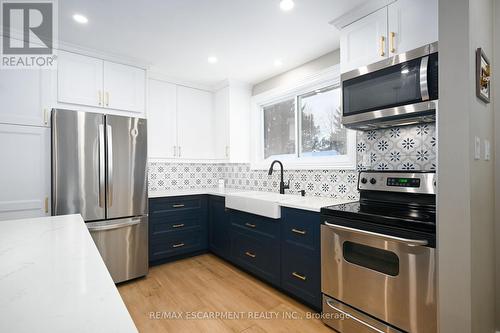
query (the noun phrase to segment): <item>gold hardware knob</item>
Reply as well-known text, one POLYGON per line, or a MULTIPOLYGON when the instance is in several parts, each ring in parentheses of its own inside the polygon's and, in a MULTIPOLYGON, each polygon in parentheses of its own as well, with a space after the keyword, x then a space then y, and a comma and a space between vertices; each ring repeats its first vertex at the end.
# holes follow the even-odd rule
POLYGON ((186 244, 182 243, 177 243, 179 244, 175 244, 171 247, 176 248, 182 247, 186 244))
POLYGON ((186 206, 183 204, 173 204, 172 207, 175 208, 181 208, 186 206))
POLYGON ((245 223, 246 226, 252 228, 256 228, 256 225, 254 224, 249 223, 245 223))
POLYGON ((396 52, 395 45, 395 32, 390 32, 390 51, 391 53, 395 53, 396 52))
POLYGON ((247 251, 246 253, 245 251, 245 255, 250 256, 248 257, 255 258, 256 256, 256 255, 252 253, 247 251))
POLYGON ((305 235, 306 233, 306 231, 304 230, 299 230, 294 228, 290 230, 293 232, 301 235, 305 235))
POLYGON ((386 37, 382 36, 380 38, 380 56, 385 56, 385 38, 386 37))
POLYGON ((307 280, 306 279, 306 276, 300 275, 299 273, 295 272, 293 272, 292 275, 293 276, 303 281, 307 280))
POLYGON ((105 95, 105 102, 107 108, 109 105, 109 92, 106 92, 105 95))
POLYGON ((102 106, 102 93, 100 89, 98 92, 98 105, 101 106, 102 106))
POLYGON ((184 227, 185 224, 176 224, 171 227, 176 228, 184 227))

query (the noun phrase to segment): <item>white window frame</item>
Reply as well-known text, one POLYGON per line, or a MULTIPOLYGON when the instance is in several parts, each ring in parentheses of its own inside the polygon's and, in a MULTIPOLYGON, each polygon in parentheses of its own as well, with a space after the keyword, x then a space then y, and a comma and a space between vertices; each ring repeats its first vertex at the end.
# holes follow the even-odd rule
MULTIPOLYGON (((251 164, 250 162, 251 169, 258 170, 267 170, 274 157, 264 159, 264 116, 263 107, 290 99, 295 99, 296 111, 296 117, 299 116, 297 112, 299 96, 315 90, 332 86, 336 86, 340 88, 340 73, 339 66, 336 65, 291 86, 279 87, 255 96, 251 100, 251 164)), ((280 158, 286 169, 307 170, 324 169, 337 170, 341 169, 346 170, 352 170, 356 169, 356 132, 352 130, 347 130, 347 153, 344 155, 312 157, 297 157, 299 149, 300 141, 298 128, 299 124, 298 118, 295 122, 295 156, 288 158, 280 158)))

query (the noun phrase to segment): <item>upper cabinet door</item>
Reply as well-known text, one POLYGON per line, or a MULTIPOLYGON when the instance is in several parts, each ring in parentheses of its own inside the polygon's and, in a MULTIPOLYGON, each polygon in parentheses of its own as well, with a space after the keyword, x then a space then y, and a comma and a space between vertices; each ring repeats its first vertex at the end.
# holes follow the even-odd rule
POLYGON ((230 150, 229 143, 229 127, 230 105, 230 87, 225 87, 215 93, 214 98, 215 107, 214 142, 215 148, 214 146, 215 159, 229 159, 230 150))
POLYGON ((180 86, 178 88, 177 101, 178 105, 177 110, 179 157, 183 159, 211 159, 215 158, 214 145, 214 138, 213 123, 214 119, 213 110, 213 96, 211 92, 180 86))
POLYGON ((148 157, 152 159, 157 159, 172 158, 176 157, 177 147, 177 121, 176 117, 177 99, 177 87, 173 84, 157 80, 150 79, 148 82, 149 86, 147 119, 148 117, 148 157))
POLYGON ((137 112, 143 112, 145 103, 145 71, 142 69, 130 66, 104 61, 104 106, 107 108, 137 112))
POLYGON ((385 7, 345 27, 341 31, 340 42, 341 72, 343 73, 381 60, 387 58, 387 7, 385 7))
POLYGON ((50 215, 50 178, 51 174, 50 167, 50 128, 0 124, 0 154, 2 158, 0 165, 0 182, 1 186, 0 197, 0 220, 46 216, 50 215))
POLYGON ((0 114, 0 123, 5 123, 22 125, 41 126, 48 126, 48 110, 43 111, 42 100, 42 85, 41 70, 31 69, 18 69, 16 70, 4 70, 0 75, 0 100, 2 103, 0 114))
POLYGON ((77 104, 98 107, 102 106, 103 100, 103 60, 62 51, 58 52, 58 81, 57 85, 58 89, 58 101, 64 103, 77 104))
POLYGON ((388 28, 389 56, 400 54, 427 44, 434 42, 438 40, 438 0, 398 0, 388 6, 389 24, 388 28))

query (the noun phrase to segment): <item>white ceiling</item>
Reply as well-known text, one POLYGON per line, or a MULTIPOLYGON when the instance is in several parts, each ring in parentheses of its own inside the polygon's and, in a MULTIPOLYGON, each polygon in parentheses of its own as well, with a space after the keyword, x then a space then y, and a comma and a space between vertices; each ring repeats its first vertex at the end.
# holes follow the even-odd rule
POLYGON ((239 80, 249 83, 256 83, 322 55, 339 47, 339 33, 328 22, 367 0, 295 0, 296 7, 290 12, 282 12, 279 7, 279 0, 132 0, 59 0, 59 37, 61 41, 104 52, 139 59, 150 64, 154 69, 173 78, 211 85, 228 78, 239 80), (77 24, 72 18, 73 13, 80 13, 88 17, 89 21, 86 25, 77 24), (218 64, 209 64, 206 59, 210 55, 217 55, 218 64), (284 64, 277 69, 274 65, 275 59, 281 59, 284 64))

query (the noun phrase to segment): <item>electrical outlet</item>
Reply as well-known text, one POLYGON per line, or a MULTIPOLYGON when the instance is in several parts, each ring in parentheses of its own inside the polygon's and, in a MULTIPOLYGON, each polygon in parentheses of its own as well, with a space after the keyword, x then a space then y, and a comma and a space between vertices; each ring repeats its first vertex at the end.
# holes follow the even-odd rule
POLYGON ((363 155, 363 159, 362 163, 364 167, 370 167, 371 165, 370 155, 369 154, 365 154, 363 155))
POLYGON ((474 159, 476 160, 480 160, 481 158, 481 141, 479 137, 475 137, 474 142, 474 159))
POLYGON ((489 161, 491 158, 491 145, 489 140, 485 140, 484 143, 484 159, 485 161, 489 161))

